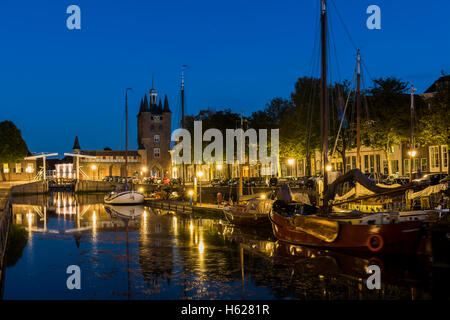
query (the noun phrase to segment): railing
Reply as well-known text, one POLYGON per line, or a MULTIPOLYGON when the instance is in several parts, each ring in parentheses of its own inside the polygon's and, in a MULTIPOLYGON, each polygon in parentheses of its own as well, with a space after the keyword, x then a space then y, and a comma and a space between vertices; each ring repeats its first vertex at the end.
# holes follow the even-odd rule
POLYGON ((186 212, 191 213, 193 208, 189 205, 174 203, 162 201, 151 201, 150 204, 151 207, 156 208, 167 210, 177 211, 178 212, 186 212))

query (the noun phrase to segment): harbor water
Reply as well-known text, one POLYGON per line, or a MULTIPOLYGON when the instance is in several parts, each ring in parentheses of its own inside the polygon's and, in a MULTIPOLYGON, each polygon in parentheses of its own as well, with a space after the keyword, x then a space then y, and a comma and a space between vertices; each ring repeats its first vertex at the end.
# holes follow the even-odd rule
POLYGON ((439 265, 432 255, 394 256, 359 255, 292 245, 280 242, 274 238, 270 229, 249 229, 237 227, 220 218, 206 218, 143 206, 135 211, 131 218, 120 215, 122 209, 108 208, 103 203, 103 194, 78 196, 71 193, 60 192, 42 196, 17 197, 13 199, 13 223, 6 260, 7 267, 3 281, 3 299, 297 299, 306 300, 379 299, 424 300, 449 298, 446 287, 449 282, 448 265, 439 265), (367 284, 369 265, 378 265, 381 271, 381 289, 369 289, 367 284), (69 288, 71 273, 69 266, 77 266, 79 270, 80 288, 69 288))

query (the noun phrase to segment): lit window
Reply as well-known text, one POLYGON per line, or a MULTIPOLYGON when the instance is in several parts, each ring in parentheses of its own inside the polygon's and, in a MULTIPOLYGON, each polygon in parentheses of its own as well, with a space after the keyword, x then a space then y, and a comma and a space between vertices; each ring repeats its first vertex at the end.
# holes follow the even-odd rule
POLYGON ((430 170, 431 172, 435 171, 439 171, 440 161, 439 150, 439 146, 431 146, 430 148, 429 146, 430 160, 430 170))
POLYGON ((3 172, 5 173, 9 173, 9 167, 8 163, 4 163, 3 166, 3 172))
POLYGON ((159 143, 160 141, 160 136, 158 135, 154 135, 154 141, 155 143, 159 143))
POLYGON ((159 158, 160 156, 160 148, 154 148, 154 158, 159 158))
POLYGON ((448 149, 447 145, 443 145, 445 146, 442 146, 442 163, 443 171, 447 171, 448 163, 448 149))
POLYGON ((21 163, 16 163, 15 166, 15 173, 21 173, 22 171, 21 163))

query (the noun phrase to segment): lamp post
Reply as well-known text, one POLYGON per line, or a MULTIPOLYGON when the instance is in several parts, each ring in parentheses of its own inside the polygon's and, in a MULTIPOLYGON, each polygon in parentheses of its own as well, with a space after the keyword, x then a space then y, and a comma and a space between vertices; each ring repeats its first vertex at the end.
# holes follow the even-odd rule
POLYGON ((92 180, 95 180, 94 175, 94 170, 96 169, 96 165, 92 165, 91 167, 92 173, 92 180))
POLYGON ((220 178, 222 178, 222 173, 221 175, 222 170, 221 172, 222 168, 222 166, 223 165, 219 164, 217 166, 216 164, 216 169, 219 170, 220 174, 219 175, 220 178))
POLYGON ((194 191, 193 190, 189 190, 188 195, 189 193, 190 199, 190 206, 194 205, 193 204, 193 197, 194 191))
POLYGON ((416 151, 414 150, 410 150, 412 151, 408 151, 409 159, 409 170, 410 168, 409 177, 410 175, 409 180, 409 182, 412 182, 412 171, 413 167, 412 162, 415 156, 416 156, 416 151))
POLYGON ((290 165, 291 169, 291 176, 295 176, 293 174, 293 165, 295 161, 294 159, 288 159, 288 164, 290 165))
POLYGON ((197 176, 200 178, 198 180, 199 184, 199 201, 201 204, 201 177, 203 176, 203 172, 202 171, 198 171, 200 172, 197 172, 197 176))

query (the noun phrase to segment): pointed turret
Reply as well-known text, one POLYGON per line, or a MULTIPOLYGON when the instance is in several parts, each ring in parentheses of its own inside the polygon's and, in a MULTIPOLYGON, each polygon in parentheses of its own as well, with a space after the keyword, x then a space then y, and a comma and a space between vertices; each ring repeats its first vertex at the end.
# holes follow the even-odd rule
POLYGON ((157 110, 160 115, 162 112, 163 107, 162 106, 162 102, 160 97, 159 101, 158 108, 157 110))
POLYGON ((144 109, 144 105, 143 100, 141 97, 139 112, 139 114, 145 111, 144 109))
POLYGON ((143 103, 143 107, 144 111, 149 111, 149 107, 147 98, 147 94, 145 94, 143 103))
POLYGON ((165 94, 164 105, 163 113, 164 112, 169 112, 169 113, 171 112, 169 106, 167 95, 168 94, 165 94))
POLYGON ((81 149, 80 146, 78 138, 78 136, 76 136, 74 143, 73 148, 72 148, 74 153, 79 153, 81 149))

